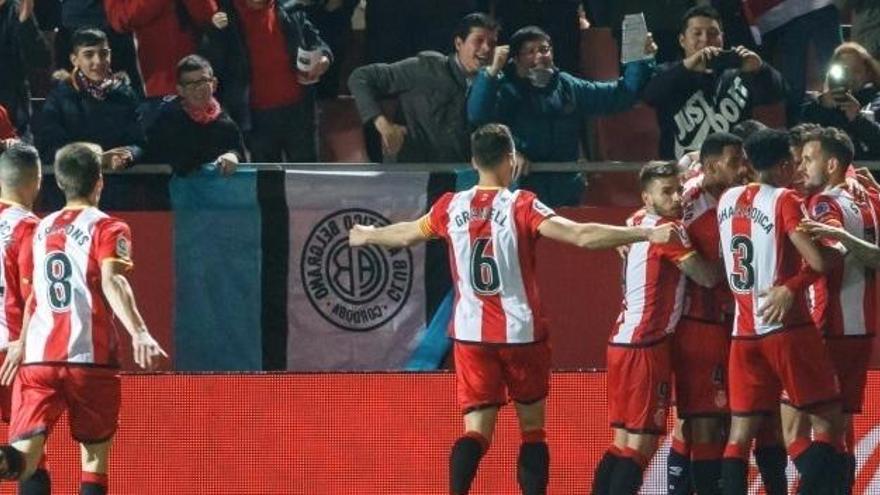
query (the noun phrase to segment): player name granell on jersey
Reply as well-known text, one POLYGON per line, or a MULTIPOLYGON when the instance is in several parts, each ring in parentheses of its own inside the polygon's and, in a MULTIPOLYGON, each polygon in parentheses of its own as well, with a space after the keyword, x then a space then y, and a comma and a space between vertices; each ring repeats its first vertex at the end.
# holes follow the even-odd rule
POLYGON ((38 232, 36 237, 39 241, 43 241, 46 237, 63 231, 67 238, 76 242, 78 246, 82 247, 89 243, 91 239, 89 234, 74 224, 61 225, 51 225, 38 232))
POLYGON ((760 227, 769 235, 774 230, 774 224, 770 216, 759 209, 751 206, 743 207, 729 206, 718 211, 718 218, 719 224, 723 223, 736 217, 741 218, 749 218, 752 223, 760 227))
POLYGON ((490 207, 484 207, 480 208, 472 208, 458 213, 454 216, 454 220, 456 227, 461 227, 472 221, 489 220, 502 227, 504 227, 508 218, 507 211, 490 207))

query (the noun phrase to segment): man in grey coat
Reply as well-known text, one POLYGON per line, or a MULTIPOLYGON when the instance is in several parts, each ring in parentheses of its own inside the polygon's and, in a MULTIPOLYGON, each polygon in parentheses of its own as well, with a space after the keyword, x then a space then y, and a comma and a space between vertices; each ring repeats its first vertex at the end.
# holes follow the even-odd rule
POLYGON ((390 64, 377 63, 358 68, 351 75, 348 82, 350 90, 355 99, 362 122, 366 125, 375 127, 381 137, 384 157, 395 156, 397 162, 468 162, 470 158, 469 149, 469 129, 465 111, 466 95, 471 82, 480 68, 491 63, 499 29, 498 24, 490 17, 481 13, 471 13, 462 19, 453 37, 455 52, 447 55, 431 51, 420 52, 417 56, 390 64), (379 100, 397 96, 404 124, 399 125, 383 115, 379 100))

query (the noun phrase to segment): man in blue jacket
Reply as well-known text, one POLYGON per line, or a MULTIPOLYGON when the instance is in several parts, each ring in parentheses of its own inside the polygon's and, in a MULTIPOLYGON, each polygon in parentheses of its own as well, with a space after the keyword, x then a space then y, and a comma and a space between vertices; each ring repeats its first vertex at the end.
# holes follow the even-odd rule
MULTIPOLYGON (((521 173, 526 176, 520 182, 521 187, 532 190, 547 204, 555 206, 578 203, 583 189, 583 180, 575 173, 546 173, 539 176, 528 176, 528 162, 573 162, 579 158, 579 145, 587 116, 622 112, 632 107, 638 99, 639 93, 651 75, 654 64, 653 58, 625 64, 622 77, 616 81, 599 82, 584 80, 560 70, 554 65, 551 38, 537 26, 527 26, 512 34, 509 47, 497 47, 492 65, 476 74, 467 102, 468 120, 473 127, 496 121, 507 125, 513 133, 521 163, 521 173)), ((649 35, 645 49, 646 54, 653 55, 657 49, 649 35)))

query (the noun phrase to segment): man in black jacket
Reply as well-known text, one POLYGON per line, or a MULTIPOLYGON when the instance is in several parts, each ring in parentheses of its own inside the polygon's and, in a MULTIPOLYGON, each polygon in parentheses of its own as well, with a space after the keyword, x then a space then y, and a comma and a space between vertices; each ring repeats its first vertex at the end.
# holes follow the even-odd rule
POLYGON ((203 53, 215 69, 223 85, 219 98, 245 133, 253 162, 317 162, 317 139, 314 95, 312 87, 328 69, 332 58, 331 51, 295 0, 228 0, 221 3, 221 11, 213 19, 214 29, 209 31, 203 53))
POLYGON ((723 50, 723 35, 719 13, 710 7, 700 6, 688 10, 684 15, 678 41, 684 52, 684 60, 661 65, 643 92, 643 99, 655 108, 661 130, 660 156, 665 159, 676 159, 690 151, 698 150, 706 136, 715 132, 728 132, 736 123, 751 118, 752 106, 781 100, 785 94, 785 86, 781 75, 753 52, 741 46, 723 50))
POLYGON ((29 69, 49 66, 51 57, 48 42, 39 29, 33 15, 35 0, 0 0, 0 68, 0 104, 8 110, 10 118, 19 136, 28 138, 31 113, 30 90, 27 78, 29 69))
POLYGON ((235 171, 239 162, 245 158, 243 138, 238 127, 213 96, 218 84, 210 65, 205 59, 197 55, 189 55, 181 60, 177 67, 177 85, 178 97, 163 103, 155 121, 147 130, 149 156, 151 160, 170 164, 176 174, 185 175, 197 170, 204 164, 214 163, 222 175, 230 175, 235 171))

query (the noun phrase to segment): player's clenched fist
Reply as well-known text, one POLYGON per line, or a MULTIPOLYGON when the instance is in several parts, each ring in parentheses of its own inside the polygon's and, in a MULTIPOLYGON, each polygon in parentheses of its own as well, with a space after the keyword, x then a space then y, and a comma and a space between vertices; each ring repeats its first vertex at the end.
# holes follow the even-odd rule
POLYGON ((504 67, 508 60, 509 56, 509 45, 502 45, 495 48, 492 65, 487 69, 488 73, 493 76, 498 74, 504 67))
POLYGON ((349 233, 349 245, 353 247, 362 246, 367 244, 370 233, 375 230, 375 226, 354 225, 349 233))
POLYGON ((662 225, 653 227, 648 231, 647 240, 652 243, 664 244, 673 241, 675 235, 677 238, 677 232, 674 228, 674 224, 670 223, 667 223, 662 225))

